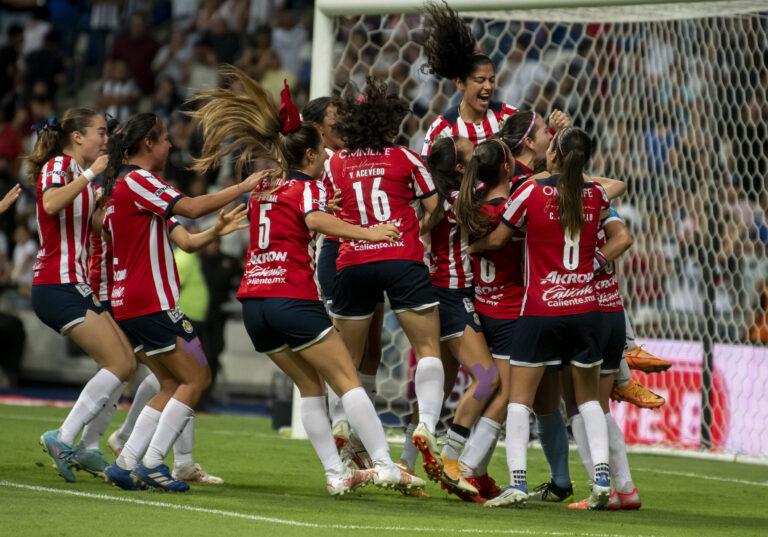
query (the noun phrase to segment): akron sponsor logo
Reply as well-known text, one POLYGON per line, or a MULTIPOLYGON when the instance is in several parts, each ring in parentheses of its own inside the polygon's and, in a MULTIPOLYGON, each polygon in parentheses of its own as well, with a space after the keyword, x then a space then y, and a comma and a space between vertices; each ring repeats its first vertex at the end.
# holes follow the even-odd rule
POLYGON ((568 273, 564 274, 552 271, 544 278, 539 281, 543 285, 549 284, 552 285, 565 285, 586 283, 590 283, 594 279, 594 274, 590 272, 590 273, 581 274, 577 273, 568 273))
POLYGON ((274 262, 282 262, 286 261, 288 256, 287 252, 270 252, 272 251, 258 254, 255 253, 251 253, 248 263, 254 265, 265 263, 274 262))

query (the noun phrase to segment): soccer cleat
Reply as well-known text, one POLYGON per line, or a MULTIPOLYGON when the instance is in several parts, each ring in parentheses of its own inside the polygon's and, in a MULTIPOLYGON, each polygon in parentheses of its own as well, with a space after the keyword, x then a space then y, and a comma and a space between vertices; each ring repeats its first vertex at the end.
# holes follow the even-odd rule
POLYGON ((54 465, 60 476, 68 482, 75 482, 75 477, 72 471, 72 465, 71 460, 75 453, 76 449, 72 446, 61 441, 58 437, 58 429, 43 433, 40 438, 40 444, 44 451, 53 459, 54 465))
POLYGON ((80 445, 76 450, 71 460, 72 467, 78 470, 82 470, 98 477, 103 477, 105 468, 109 465, 101 451, 97 449, 85 449, 80 445))
MULTIPOLYGON (((429 497, 429 495, 423 488, 415 487, 410 488, 406 487, 399 487, 394 487, 405 496, 414 497, 429 497)), ((414 469, 408 466, 405 462, 401 460, 400 462, 396 463, 396 465, 401 471, 411 475, 415 475, 414 469)))
POLYGON ((153 468, 147 468, 141 462, 134 471, 135 476, 143 483, 150 488, 158 489, 171 492, 185 492, 189 490, 189 485, 183 480, 172 478, 168 468, 165 463, 153 468))
POLYGON ((172 475, 173 480, 180 480, 188 482, 194 482, 202 484, 219 485, 224 484, 224 480, 220 477, 208 474, 198 463, 187 463, 174 468, 172 475))
POLYGON ((394 464, 384 466, 377 466, 373 471, 374 476, 373 481, 375 485, 384 488, 396 488, 402 492, 403 489, 408 490, 415 488, 424 488, 426 484, 424 480, 414 475, 404 471, 394 464))
POLYGON ((133 491, 142 490, 145 488, 137 480, 133 474, 132 471, 123 469, 116 464, 113 464, 106 467, 104 471, 105 480, 110 483, 124 490, 128 490, 133 491))
MULTIPOLYGON (((440 481, 440 488, 451 494, 453 494, 460 498, 463 502, 484 504, 487 500, 479 494, 471 494, 448 484, 444 481, 440 481)), ((471 478, 465 478, 467 482, 473 486, 475 485, 471 478)))
POLYGON ((589 508, 589 498, 584 499, 577 502, 569 503, 568 505, 568 509, 573 510, 588 510, 589 508))
POLYGON ((341 452, 345 445, 349 442, 350 434, 350 428, 349 423, 345 420, 341 420, 333 426, 332 432, 336 445, 338 451, 341 452))
POLYGON ((535 488, 533 492, 529 495, 529 499, 536 501, 551 502, 557 503, 572 499, 573 493, 572 485, 567 488, 561 488, 552 481, 543 483, 535 488))
POLYGON ((412 436, 412 442, 421 453, 423 457, 423 467, 429 479, 435 482, 440 482, 443 473, 442 460, 436 445, 436 441, 433 433, 429 432, 425 424, 421 421, 416 428, 412 436))
POLYGON ((470 481, 479 491, 482 497, 488 500, 496 497, 501 494, 502 490, 496 483, 495 480, 487 474, 473 478, 476 481, 470 481))
POLYGON ((606 507, 607 511, 616 511, 621 510, 621 501, 617 491, 613 490, 610 495, 608 503, 606 507))
POLYGON ((654 409, 660 407, 665 404, 665 399, 650 390, 634 379, 630 379, 630 381, 623 387, 614 386, 611 395, 611 399, 618 401, 626 401, 640 408, 654 409))
POLYGON ((442 464, 442 471, 440 479, 441 483, 446 485, 449 491, 453 489, 472 495, 478 495, 480 491, 471 484, 469 484, 462 474, 460 464, 457 459, 451 459, 441 455, 440 457, 442 464))
POLYGON ((525 484, 517 484, 519 485, 510 486, 505 489, 496 497, 485 502, 485 507, 522 507, 526 505, 528 496, 525 484))
POLYGON ((344 465, 349 465, 350 460, 361 470, 372 469, 374 465, 367 451, 357 435, 351 434, 348 441, 343 447, 340 452, 340 456, 344 465))
POLYGON ((591 493, 588 499, 588 509, 593 510, 602 510, 606 508, 609 500, 611 491, 609 478, 604 477, 596 477, 596 478, 593 484, 591 493))
POLYGON ((637 510, 641 508, 641 500, 637 488, 634 488, 630 493, 624 493, 618 492, 618 497, 622 510, 637 510))
POLYGON ((643 345, 624 350, 624 356, 630 369, 639 370, 648 373, 667 371, 672 365, 670 361, 659 358, 645 350, 643 345))
POLYGON ((341 496, 360 487, 364 486, 371 482, 374 476, 374 470, 354 470, 346 466, 344 472, 338 477, 329 478, 326 484, 328 492, 333 496, 341 496))
POLYGON ((125 442, 117 435, 117 430, 108 436, 107 443, 116 458, 121 454, 125 442))

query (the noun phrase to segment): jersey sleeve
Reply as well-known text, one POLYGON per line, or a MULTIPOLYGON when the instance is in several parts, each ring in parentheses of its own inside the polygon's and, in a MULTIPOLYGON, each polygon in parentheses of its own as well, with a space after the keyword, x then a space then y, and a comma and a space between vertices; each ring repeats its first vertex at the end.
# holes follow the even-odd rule
POLYGON ((180 192, 151 173, 144 170, 137 170, 125 176, 125 181, 129 191, 136 205, 167 220, 172 214, 172 210, 175 205, 183 196, 180 192))
POLYGON ((68 160, 64 157, 56 157, 49 160, 43 167, 41 171, 41 189, 43 193, 50 188, 59 187, 64 186, 67 182, 67 175, 70 171, 69 166, 65 167, 68 163, 68 160))
POLYGON ((441 114, 431 124, 426 133, 424 143, 422 147, 421 154, 425 158, 430 154, 432 146, 438 138, 452 135, 450 124, 445 119, 441 114))
POLYGON ((517 113, 518 109, 515 107, 507 103, 502 103, 500 114, 500 122, 502 122, 511 116, 517 113))
POLYGON ((527 215, 527 208, 528 200, 535 187, 535 182, 532 181, 522 186, 512 193, 506 202, 500 216, 501 221, 510 226, 516 228, 520 228, 525 226, 527 215))
POLYGON ((179 220, 174 216, 171 217, 166 220, 166 224, 167 230, 169 234, 180 224, 179 220))
POLYGON ((418 154, 402 146, 401 148, 408 162, 411 167, 412 183, 416 198, 425 198, 435 193, 436 189, 433 179, 424 162, 418 154))
POLYGON ((617 221, 623 223, 625 223, 613 205, 610 206, 607 212, 601 220, 601 225, 605 226, 607 224, 611 222, 617 221))
POLYGON ((326 190, 321 180, 314 180, 310 181, 305 181, 303 185, 303 189, 300 202, 300 211, 305 217, 313 212, 320 211, 325 211, 327 206, 327 195, 326 190))
POLYGON ((596 182, 592 184, 596 187, 599 192, 601 197, 600 202, 600 216, 601 220, 608 218, 609 210, 611 207, 611 203, 606 191, 603 186, 596 182))

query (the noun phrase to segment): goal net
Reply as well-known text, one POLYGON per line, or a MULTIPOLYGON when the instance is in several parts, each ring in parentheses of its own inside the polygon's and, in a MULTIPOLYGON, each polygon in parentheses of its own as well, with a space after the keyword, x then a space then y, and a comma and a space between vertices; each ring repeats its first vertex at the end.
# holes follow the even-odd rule
MULTIPOLYGON (((593 0, 537 3, 566 7, 535 9, 536 2, 502 1, 458 1, 449 3, 465 15, 484 52, 495 61, 497 87, 494 98, 547 116, 554 108, 568 112, 575 123, 593 135, 598 147, 590 167, 593 173, 624 179, 628 188, 619 209, 633 232, 635 244, 623 258, 620 269, 626 307, 639 339, 650 351, 675 363, 670 372, 635 376, 668 400, 659 411, 643 411, 623 403, 613 408, 629 443, 726 453, 739 456, 768 457, 768 399, 762 395, 768 383, 768 256, 768 95, 768 6, 758 1, 660 3, 593 0)), ((362 2, 319 0, 316 7, 312 83, 312 96, 338 92, 349 80, 362 87, 369 73, 385 81, 412 105, 413 114, 402 124, 398 142, 420 151, 427 127, 435 116, 460 101, 453 82, 423 74, 421 3, 412 1, 362 2)), ((387 314, 383 339, 384 354, 378 377, 377 407, 387 425, 402 425, 416 403, 412 385, 413 361, 407 341, 392 313, 387 314)), ((461 373, 456 390, 463 389, 469 379, 461 373)), ((447 405, 449 413, 457 398, 456 392, 447 405)))

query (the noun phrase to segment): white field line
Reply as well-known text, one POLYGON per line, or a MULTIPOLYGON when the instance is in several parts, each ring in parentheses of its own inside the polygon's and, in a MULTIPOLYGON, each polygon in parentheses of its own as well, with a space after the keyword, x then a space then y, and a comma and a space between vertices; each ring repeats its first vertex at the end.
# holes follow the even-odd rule
POLYGON ((679 477, 683 477, 706 480, 756 486, 761 487, 768 487, 768 481, 762 481, 762 482, 732 478, 713 476, 695 473, 655 469, 651 468, 638 467, 636 468, 632 468, 633 471, 646 472, 679 477))
MULTIPOLYGON (((52 494, 136 505, 161 509, 191 512, 283 526, 317 529, 368 531, 403 532, 458 534, 489 535, 543 535, 555 537, 577 536, 590 537, 631 537, 624 534, 563 531, 531 530, 499 529, 418 527, 361 525, 347 524, 323 524, 284 519, 240 512, 206 508, 187 505, 144 500, 138 498, 91 493, 37 486, 0 480, 0 487, 5 487, 19 489, 48 494, 52 494)), ((634 535, 632 537, 655 537, 652 535, 634 535)))

